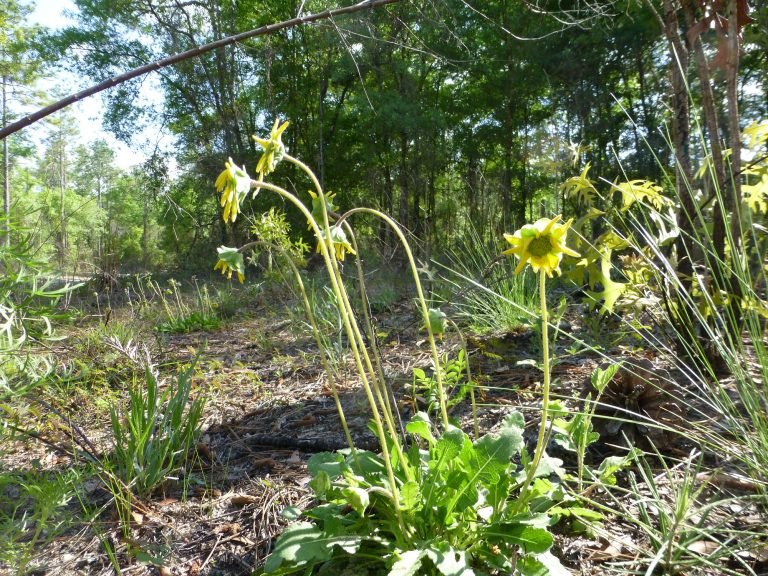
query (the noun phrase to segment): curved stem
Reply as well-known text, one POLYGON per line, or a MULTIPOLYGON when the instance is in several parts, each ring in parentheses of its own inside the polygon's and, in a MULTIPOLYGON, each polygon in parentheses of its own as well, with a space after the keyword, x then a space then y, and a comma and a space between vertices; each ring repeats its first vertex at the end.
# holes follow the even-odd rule
POLYGON ((379 217, 391 227, 398 237, 406 253, 412 273, 428 335, 435 368, 435 374, 437 382, 442 422, 444 429, 449 425, 446 402, 437 347, 432 329, 429 320, 429 313, 414 258, 410 246, 400 228, 394 220, 385 214, 377 210, 369 208, 354 208, 342 215, 337 224, 341 224, 348 217, 356 213, 368 213, 379 217))
MULTIPOLYGON (((378 438, 387 472, 391 492, 393 496, 393 503, 402 531, 406 534, 406 527, 403 521, 399 500, 399 492, 392 465, 387 438, 379 409, 363 365, 352 321, 346 307, 338 306, 342 318, 365 394, 372 412, 378 438)), ((324 242, 318 225, 307 208, 295 195, 278 186, 262 181, 252 181, 252 187, 263 188, 276 193, 296 206, 307 219, 318 239, 321 252, 326 265, 337 302, 341 303, 345 301, 343 288, 341 284, 339 270, 332 252, 330 234, 326 234, 324 242)), ((393 445, 399 448, 400 442, 395 431, 392 439, 393 445)), ((327 230, 327 214, 325 214, 326 226, 327 230)), ((357 332, 359 336, 359 327, 357 332)))
POLYGON ((243 251, 255 245, 265 245, 269 247, 277 249, 284 257, 293 272, 301 294, 304 308, 310 324, 316 344, 321 355, 321 362, 331 388, 335 404, 338 412, 345 437, 354 457, 357 456, 355 445, 350 433, 331 368, 328 362, 327 354, 323 350, 323 345, 312 308, 310 304, 302 278, 296 265, 283 247, 273 244, 260 241, 256 241, 247 244, 238 250, 243 251))
POLYGON ((377 341, 377 337, 370 311, 369 303, 360 253, 354 231, 346 221, 342 223, 355 252, 355 259, 364 325, 367 333, 376 371, 374 380, 383 385, 381 392, 386 405, 385 415, 387 412, 393 419, 392 425, 397 425, 404 442, 406 438, 405 431, 392 387, 385 377, 381 356, 377 341), (393 420, 396 415, 396 422, 393 420))
MULTIPOLYGON (((400 432, 396 426, 390 403, 387 398, 386 392, 382 393, 381 389, 385 386, 384 382, 379 383, 361 331, 356 321, 352 321, 350 325, 356 339, 355 341, 350 334, 350 344, 357 359, 361 358, 372 379, 373 389, 376 394, 379 406, 383 415, 393 441, 393 446, 408 480, 412 480, 412 474, 404 455, 401 444, 398 440, 400 432)), ((283 159, 299 167, 311 180, 316 190, 323 209, 323 222, 319 223, 325 231, 324 235, 318 235, 318 241, 326 246, 329 251, 333 254, 333 248, 325 194, 319 181, 313 171, 303 162, 285 153, 283 159)), ((340 289, 338 291, 334 290, 341 311, 342 307, 347 318, 355 318, 353 309, 348 297, 346 290, 340 289)), ((332 274, 337 280, 338 286, 342 287, 341 274, 338 263, 335 258, 331 258, 332 274)), ((341 219, 336 225, 341 225, 341 219)), ((362 378, 366 376, 361 373, 362 378)))

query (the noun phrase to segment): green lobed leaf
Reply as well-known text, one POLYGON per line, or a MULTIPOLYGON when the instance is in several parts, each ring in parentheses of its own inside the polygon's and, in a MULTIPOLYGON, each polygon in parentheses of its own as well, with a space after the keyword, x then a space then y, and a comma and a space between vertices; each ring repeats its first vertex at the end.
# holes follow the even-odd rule
POLYGON ((506 418, 497 434, 486 434, 474 443, 476 459, 476 468, 478 476, 484 484, 488 485, 497 483, 501 474, 505 473, 510 466, 511 458, 519 451, 523 444, 522 428, 519 424, 520 419, 516 416, 506 418))
POLYGON ((609 485, 616 485, 616 479, 615 474, 623 469, 627 466, 634 460, 636 453, 634 449, 625 456, 615 456, 605 458, 601 463, 598 469, 598 476, 601 481, 609 485))
POLYGON ((467 435, 461 429, 451 426, 440 436, 435 444, 432 457, 430 464, 431 467, 440 467, 451 461, 458 456, 461 451, 467 435))
POLYGON ((413 480, 408 480, 400 489, 400 495, 402 499, 402 510, 412 510, 418 505, 421 499, 421 493, 420 488, 417 482, 413 480))
POLYGON ((610 261, 612 250, 609 249, 604 252, 601 258, 600 272, 596 281, 602 285, 602 291, 587 290, 586 293, 594 302, 604 301, 600 309, 600 314, 613 313, 616 303, 627 288, 627 284, 613 281, 610 277, 610 271, 612 266, 610 261))
POLYGON ((591 376, 591 382, 594 388, 601 394, 605 388, 612 380, 622 364, 621 362, 611 364, 604 370, 599 367, 596 367, 591 376))

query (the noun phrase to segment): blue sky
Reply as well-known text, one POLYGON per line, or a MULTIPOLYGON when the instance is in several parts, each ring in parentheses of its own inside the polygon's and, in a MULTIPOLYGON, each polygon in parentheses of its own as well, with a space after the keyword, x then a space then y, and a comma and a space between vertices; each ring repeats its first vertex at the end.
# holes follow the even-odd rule
MULTIPOLYGON (((81 143, 87 144, 97 139, 104 139, 116 151, 116 162, 119 167, 126 169, 144 161, 147 155, 143 152, 140 146, 130 148, 118 141, 102 129, 102 119, 104 111, 101 95, 94 95, 67 108, 75 115, 80 132, 81 143)), ((37 0, 34 11, 30 14, 29 21, 51 29, 57 29, 75 23, 65 16, 65 12, 75 12, 76 8, 72 0, 37 0)), ((45 78, 39 82, 39 89, 60 93, 62 97, 88 87, 90 82, 62 70, 48 72, 45 78)), ((158 138, 156 131, 150 129, 150 133, 142 134, 140 139, 154 143, 158 138)))

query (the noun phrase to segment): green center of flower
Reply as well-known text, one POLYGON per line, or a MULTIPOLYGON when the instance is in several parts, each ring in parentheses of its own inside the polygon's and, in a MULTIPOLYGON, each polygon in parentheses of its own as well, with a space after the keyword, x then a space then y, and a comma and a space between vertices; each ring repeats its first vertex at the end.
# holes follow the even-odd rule
POLYGON ((528 251, 532 255, 536 257, 543 257, 549 253, 550 253, 552 248, 550 240, 548 236, 534 238, 529 244, 528 247, 528 251))

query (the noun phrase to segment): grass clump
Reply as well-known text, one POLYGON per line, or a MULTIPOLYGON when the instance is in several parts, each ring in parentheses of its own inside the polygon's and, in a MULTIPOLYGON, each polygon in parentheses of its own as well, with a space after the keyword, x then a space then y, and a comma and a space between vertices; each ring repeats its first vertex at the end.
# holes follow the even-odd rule
POLYGON ((445 271, 444 277, 456 297, 450 296, 457 321, 465 323, 471 331, 480 334, 490 334, 509 333, 534 323, 538 304, 536 295, 537 285, 535 277, 529 273, 514 274, 515 266, 513 261, 500 255, 501 249, 500 243, 484 240, 474 227, 470 227, 464 240, 455 248, 448 253, 447 265, 440 267, 445 271))
POLYGON ((179 470, 184 467, 199 436, 205 397, 191 398, 194 365, 178 372, 175 380, 161 391, 157 375, 148 364, 143 380, 135 381, 130 389, 129 406, 121 411, 114 405, 110 410, 111 428, 114 440, 114 450, 107 460, 106 469, 114 473, 130 491, 140 497, 146 497, 169 480, 178 479, 179 470))

